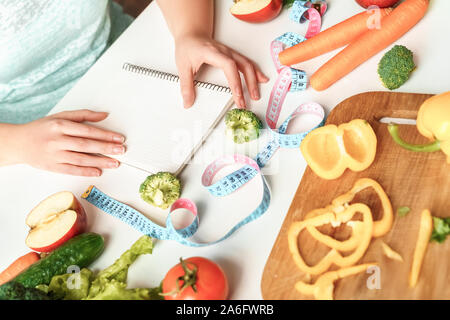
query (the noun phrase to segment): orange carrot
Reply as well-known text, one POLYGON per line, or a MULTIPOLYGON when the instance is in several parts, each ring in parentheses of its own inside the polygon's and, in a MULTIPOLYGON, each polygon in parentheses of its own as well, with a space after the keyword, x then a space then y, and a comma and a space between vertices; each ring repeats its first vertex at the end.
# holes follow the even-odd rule
MULTIPOLYGON (((326 53, 342 47, 348 44, 367 31, 370 24, 371 15, 371 11, 363 11, 321 32, 308 40, 286 49, 279 54, 279 60, 284 65, 290 65, 303 62, 326 53)), ((392 12, 392 8, 387 8, 379 10, 380 16, 378 17, 383 18, 392 12)))
POLYGON ((324 90, 349 73, 361 64, 400 38, 421 20, 427 11, 429 0, 405 0, 389 15, 381 20, 381 28, 369 30, 363 34, 350 44, 313 74, 310 81, 312 87, 316 90, 320 91, 324 90))
POLYGON ((16 260, 6 269, 0 273, 0 285, 1 285, 10 281, 40 259, 39 253, 34 252, 30 252, 21 257, 16 260))

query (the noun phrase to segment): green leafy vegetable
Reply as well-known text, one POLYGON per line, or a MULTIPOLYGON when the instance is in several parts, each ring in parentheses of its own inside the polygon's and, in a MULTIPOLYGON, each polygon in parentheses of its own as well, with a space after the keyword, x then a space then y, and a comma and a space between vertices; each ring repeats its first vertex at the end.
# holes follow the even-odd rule
POLYGON ((160 293, 162 288, 143 288, 127 289, 127 280, 128 270, 132 263, 134 263, 139 256, 143 254, 152 254, 153 244, 151 237, 143 236, 134 243, 130 249, 125 252, 109 267, 95 274, 91 270, 84 268, 77 274, 66 274, 53 277, 50 284, 47 288, 40 286, 39 289, 46 291, 54 299, 77 300, 154 300, 161 299, 160 293), (73 276, 78 276, 78 286, 68 285, 73 276))
POLYGON ((409 49, 404 46, 396 45, 383 56, 378 65, 378 73, 383 84, 387 88, 391 90, 397 89, 405 83, 409 78, 412 72, 415 70, 416 66, 413 59, 413 53, 409 49))
POLYGON ((403 206, 404 207, 399 207, 397 210, 397 215, 401 217, 403 217, 407 215, 411 210, 409 207, 403 206))
POLYGON ((434 228, 431 237, 430 241, 435 241, 439 243, 443 243, 446 239, 447 236, 450 235, 450 218, 443 218, 433 217, 433 222, 434 228))
POLYGON ((226 134, 232 138, 234 142, 240 144, 251 141, 258 138, 260 134, 260 130, 263 126, 262 123, 253 112, 243 109, 231 109, 225 116, 225 123, 227 127, 226 134))
POLYGON ((140 186, 139 191, 142 199, 147 202, 155 206, 159 207, 163 209, 167 209, 172 204, 180 197, 181 191, 181 183, 175 176, 168 172, 159 172, 159 173, 148 176, 144 182, 140 186))
POLYGON ((86 268, 84 268, 77 274, 72 273, 54 276, 48 286, 44 285, 40 285, 36 287, 36 288, 45 292, 50 296, 52 300, 58 300, 62 299, 69 300, 81 300, 86 298, 89 292, 90 286, 93 280, 94 276, 92 271, 86 268), (76 277, 80 284, 71 286, 67 284, 77 281, 72 280, 76 277))

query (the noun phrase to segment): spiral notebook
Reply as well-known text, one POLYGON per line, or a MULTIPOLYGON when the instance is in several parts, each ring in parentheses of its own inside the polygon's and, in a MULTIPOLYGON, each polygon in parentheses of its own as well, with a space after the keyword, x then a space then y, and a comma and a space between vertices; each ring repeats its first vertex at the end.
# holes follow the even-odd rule
MULTIPOLYGON (((128 63, 124 63, 115 76, 108 83, 99 85, 96 97, 90 97, 90 105, 86 107, 92 110, 109 112, 109 116, 104 121, 99 122, 96 126, 124 134, 126 138, 126 154, 118 156, 109 156, 117 159, 123 163, 151 173, 166 171, 177 174, 183 169, 233 103, 230 88, 200 81, 195 81, 196 91, 196 102, 190 109, 184 109, 179 86, 179 77, 176 75, 128 63)), ((51 113, 80 108, 59 105, 53 109, 51 113)))

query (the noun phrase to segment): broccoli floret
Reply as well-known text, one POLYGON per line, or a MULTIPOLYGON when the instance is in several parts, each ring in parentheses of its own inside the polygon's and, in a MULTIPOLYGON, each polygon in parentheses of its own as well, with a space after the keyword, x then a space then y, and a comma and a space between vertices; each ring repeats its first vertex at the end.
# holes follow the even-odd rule
POLYGON ((383 84, 387 88, 391 90, 397 89, 405 83, 409 78, 411 73, 415 70, 416 66, 413 59, 413 53, 409 49, 404 46, 399 45, 395 45, 391 50, 386 53, 380 61, 378 65, 378 73, 383 84))
POLYGON ((175 176, 168 172, 161 172, 148 176, 145 181, 141 185, 139 191, 142 199, 147 202, 153 205, 161 208, 166 209, 172 204, 180 197, 181 191, 181 183, 175 176))
POLYGON ((227 127, 226 134, 232 138, 234 142, 240 144, 251 141, 258 138, 260 134, 260 130, 263 126, 262 123, 253 112, 247 110, 241 109, 233 109, 228 111, 225 117, 225 122, 227 127))

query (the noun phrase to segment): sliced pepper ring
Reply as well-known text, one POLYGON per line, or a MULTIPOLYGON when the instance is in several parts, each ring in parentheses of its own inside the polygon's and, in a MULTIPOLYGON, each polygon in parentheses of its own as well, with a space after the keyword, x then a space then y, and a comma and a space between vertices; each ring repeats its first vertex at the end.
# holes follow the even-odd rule
POLYGON ((327 206, 326 208, 316 209, 307 214, 304 219, 308 219, 326 212, 338 212, 344 210, 347 205, 353 200, 357 193, 367 188, 372 187, 380 199, 383 210, 383 217, 379 220, 373 222, 373 231, 372 233, 373 237, 380 237, 389 232, 392 226, 394 217, 391 203, 385 191, 377 181, 369 178, 362 178, 357 180, 351 190, 333 200, 331 205, 327 206))
POLYGON ((331 248, 336 250, 345 252, 353 250, 357 247, 360 241, 363 237, 363 233, 366 232, 364 223, 358 221, 354 221, 352 225, 353 232, 353 236, 346 240, 341 241, 337 240, 330 236, 326 235, 319 231, 316 227, 309 225, 306 228, 310 234, 313 238, 331 248))
MULTIPOLYGON (((298 222, 294 222, 289 229, 288 236, 289 249, 293 257, 294 261, 300 270, 308 274, 317 275, 326 271, 334 264, 340 267, 347 267, 355 264, 363 256, 369 245, 372 237, 373 224, 372 213, 367 205, 360 203, 349 205, 344 211, 338 213, 330 212, 326 213, 298 222), (352 237, 357 239, 352 241, 351 238, 347 240, 347 247, 349 242, 356 241, 358 244, 353 253, 344 257, 334 248, 331 249, 325 257, 313 266, 308 266, 299 252, 298 243, 298 236, 302 230, 306 229, 310 226, 315 228, 330 223, 348 223, 354 215, 359 212, 363 215, 361 230, 357 227, 358 232, 352 231, 352 237)), ((319 238, 326 244, 330 244, 333 247, 340 247, 338 240, 331 239, 335 241, 330 241, 330 237, 322 234, 319 238)))
POLYGON ((333 300, 334 281, 366 271, 368 268, 376 265, 376 263, 370 263, 368 264, 363 264, 356 266, 346 268, 335 271, 327 272, 320 276, 314 284, 307 284, 302 281, 298 281, 295 286, 296 290, 303 294, 308 295, 312 295, 318 300, 333 300))

